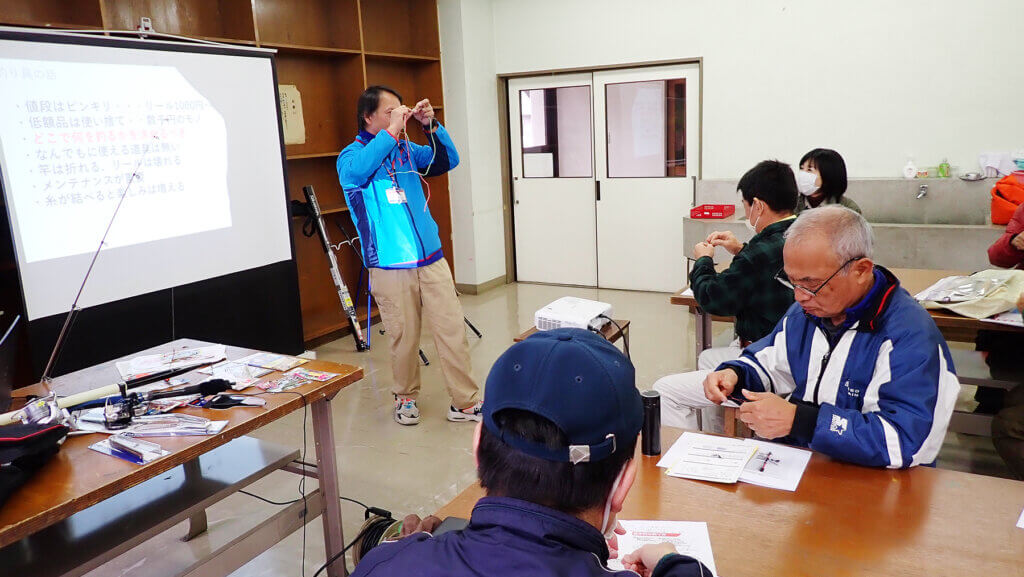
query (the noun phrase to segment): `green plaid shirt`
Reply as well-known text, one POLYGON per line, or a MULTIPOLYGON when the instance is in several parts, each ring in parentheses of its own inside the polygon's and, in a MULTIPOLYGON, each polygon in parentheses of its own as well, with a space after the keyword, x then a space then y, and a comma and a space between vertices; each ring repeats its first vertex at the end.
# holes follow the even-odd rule
POLYGON ((793 292, 773 278, 783 267, 784 233, 796 219, 788 218, 769 225, 751 239, 734 257, 728 269, 717 274, 711 257, 703 257, 696 260, 690 274, 690 285, 701 308, 707 313, 720 316, 736 316, 735 331, 740 338, 753 342, 769 334, 794 301, 793 292))

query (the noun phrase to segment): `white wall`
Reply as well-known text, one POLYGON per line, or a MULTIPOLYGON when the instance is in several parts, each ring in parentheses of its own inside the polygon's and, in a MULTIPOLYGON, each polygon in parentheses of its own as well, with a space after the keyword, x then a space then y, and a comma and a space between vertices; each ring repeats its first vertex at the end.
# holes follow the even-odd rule
MULTIPOLYGON (((449 126, 460 113, 467 118, 462 148, 473 167, 462 166, 453 176, 453 203, 459 202, 465 172, 472 172, 472 197, 484 214, 473 207, 472 221, 497 226, 491 231, 474 230, 473 255, 477 268, 504 260, 500 237, 500 161, 496 115, 505 113, 494 108, 494 79, 497 74, 703 57, 703 178, 735 178, 764 157, 795 161, 812 147, 832 147, 843 153, 852 177, 897 177, 910 155, 919 166, 935 166, 945 157, 956 167, 974 169, 979 151, 1024 149, 1024 72, 1018 22, 1024 12, 1020 0, 864 0, 857 2, 803 0, 439 0, 449 126), (444 16, 457 8, 462 38, 459 47, 450 41, 456 19, 444 16), (464 113, 456 109, 460 101, 471 108, 464 113)), ((460 237, 461 215, 456 207, 456 258, 461 260, 467 240, 460 237)))
POLYGON ((774 157, 795 162, 807 150, 820 146, 840 150, 853 177, 898 176, 909 155, 921 166, 938 164, 944 158, 964 168, 975 168, 979 151, 1024 148, 1024 72, 1020 36, 1011 23, 1024 15, 1020 0, 941 0, 832 2, 819 0, 755 1, 725 0, 558 0, 494 0, 495 70, 500 74, 659 60, 703 57, 703 177, 712 178, 737 177, 760 159, 774 157))
POLYGON ((454 140, 460 155, 461 163, 449 176, 453 219, 454 253, 456 283, 472 285, 482 284, 505 275, 504 232, 496 74, 494 68, 493 17, 490 0, 438 0, 444 90, 444 114, 446 125, 454 140))

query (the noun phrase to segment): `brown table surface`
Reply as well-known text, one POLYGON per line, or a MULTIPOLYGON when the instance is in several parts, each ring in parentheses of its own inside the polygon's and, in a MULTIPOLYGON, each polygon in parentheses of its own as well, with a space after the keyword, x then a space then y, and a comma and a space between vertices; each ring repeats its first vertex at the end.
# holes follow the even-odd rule
MULTIPOLYGON (((717 569, 726 577, 755 576, 849 576, 1024 575, 1024 530, 1014 527, 1024 505, 1024 482, 924 467, 905 470, 872 469, 838 462, 815 452, 795 493, 742 483, 727 485, 669 477, 655 465, 659 458, 640 455, 638 442, 639 473, 619 519, 707 521, 717 569)), ((436 513, 440 517, 455 516, 469 518, 473 506, 484 492, 476 483, 436 513)), ((681 430, 665 427, 661 444, 665 451, 680 434, 681 430)))
MULTIPOLYGON (((622 337, 622 332, 628 332, 630 321, 622 319, 615 319, 614 321, 618 326, 610 322, 606 323, 602 328, 600 332, 609 342, 614 342, 622 337)), ((519 342, 540 331, 536 327, 532 327, 514 338, 514 342, 519 342)))
MULTIPOLYGON (((188 408, 177 411, 230 422, 221 433, 209 436, 163 437, 152 439, 172 454, 141 466, 91 450, 87 447, 107 436, 96 433, 68 437, 57 455, 12 496, 0 509, 0 547, 6 546, 114 495, 248 433, 318 400, 332 397, 345 387, 361 379, 363 375, 362 368, 323 361, 310 361, 301 367, 340 374, 335 379, 321 383, 310 383, 291 390, 303 396, 286 393, 261 395, 268 403, 263 407, 239 407, 226 410, 188 408)), ((120 378, 113 361, 54 378, 52 388, 63 395, 84 391, 118 382, 120 378)), ((169 351, 172 344, 175 349, 213 344, 189 339, 179 340, 118 359, 123 360, 140 355, 169 351)), ((13 391, 13 397, 47 394, 41 383, 13 391)), ((228 346, 227 359, 240 358, 257 351, 228 346)), ((274 371, 260 380, 275 379, 280 373, 274 371)), ((257 388, 242 393, 260 392, 257 388)))
MULTIPOLYGON (((1024 328, 985 322, 960 315, 945 309, 928 309, 938 327, 946 334, 950 332, 960 331, 975 332, 980 329, 995 331, 1016 332, 1024 332, 1024 328)), ((913 295, 927 288, 942 278, 950 276, 970 274, 962 271, 949 270, 915 269, 901 269, 895 268, 891 270, 900 281, 902 286, 913 295)), ((700 306, 692 296, 681 294, 687 289, 683 289, 670 296, 671 304, 687 306, 692 309, 700 306)), ((731 322, 733 318, 713 316, 713 320, 731 322)))

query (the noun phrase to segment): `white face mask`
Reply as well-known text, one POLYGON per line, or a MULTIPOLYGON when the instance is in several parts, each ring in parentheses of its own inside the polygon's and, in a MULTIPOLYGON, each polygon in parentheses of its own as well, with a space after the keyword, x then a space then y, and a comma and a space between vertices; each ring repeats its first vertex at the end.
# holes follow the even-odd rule
POLYGON ((751 204, 748 213, 748 217, 745 223, 746 227, 750 230, 756 234, 757 232, 756 225, 761 215, 759 215, 752 223, 750 219, 750 215, 752 212, 755 204, 751 204))
POLYGON ((818 177, 813 173, 802 170, 798 170, 796 173, 796 182, 799 193, 805 196, 809 196, 818 191, 819 187, 815 184, 818 177))
POLYGON ((606 540, 610 539, 614 535, 615 523, 615 519, 610 514, 612 499, 617 490, 620 485, 625 473, 628 461, 616 478, 613 484, 605 505, 602 520, 601 530, 606 540))

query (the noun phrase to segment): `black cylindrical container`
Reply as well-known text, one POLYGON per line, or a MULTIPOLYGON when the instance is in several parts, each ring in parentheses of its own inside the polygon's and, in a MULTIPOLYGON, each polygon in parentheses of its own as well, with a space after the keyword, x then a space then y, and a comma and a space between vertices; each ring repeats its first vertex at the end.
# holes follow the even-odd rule
POLYGON ((650 390, 641 392, 644 416, 641 434, 642 452, 645 455, 657 455, 661 453, 660 429, 661 425, 660 412, 660 393, 654 390, 650 390))

